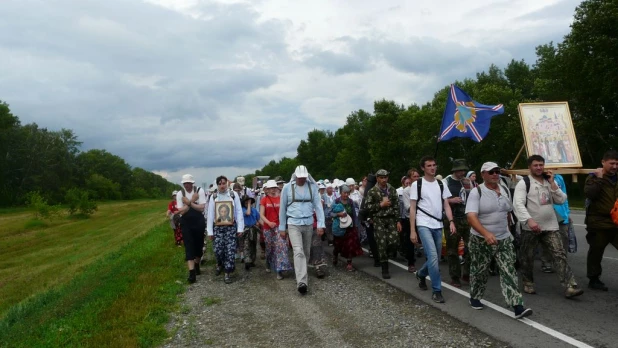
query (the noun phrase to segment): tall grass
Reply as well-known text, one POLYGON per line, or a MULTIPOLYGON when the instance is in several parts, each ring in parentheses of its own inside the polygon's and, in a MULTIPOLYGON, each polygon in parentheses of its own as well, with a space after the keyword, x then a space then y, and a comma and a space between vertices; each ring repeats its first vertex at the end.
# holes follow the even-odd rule
POLYGON ((179 293, 183 291, 186 273, 183 250, 174 246, 172 234, 168 224, 161 221, 165 206, 159 201, 124 205, 120 204, 109 205, 103 213, 108 218, 97 220, 96 216, 92 219, 71 222, 34 232, 18 233, 9 238, 5 231, 0 230, 1 241, 13 240, 11 254, 22 252, 27 263, 19 259, 11 261, 11 256, 0 255, 0 263, 9 266, 16 273, 13 277, 17 284, 10 283, 0 287, 0 296, 4 310, 0 323, 0 346, 13 347, 59 346, 93 346, 149 347, 161 343, 167 335, 165 328, 168 318, 167 313, 175 309, 179 293), (38 262, 37 255, 46 255, 38 262), (120 227, 130 222, 134 226, 120 227), (42 232, 46 235, 30 236, 42 232), (109 222, 113 215, 115 222, 109 222), (14 299, 7 303, 6 298, 14 299))

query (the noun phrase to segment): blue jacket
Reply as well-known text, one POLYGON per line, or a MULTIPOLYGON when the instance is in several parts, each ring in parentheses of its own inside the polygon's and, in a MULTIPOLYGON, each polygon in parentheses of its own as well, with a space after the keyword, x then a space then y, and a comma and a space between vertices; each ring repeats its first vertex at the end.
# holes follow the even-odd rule
MULTIPOLYGON (((562 204, 554 204, 553 206, 558 218, 559 223, 564 224, 568 224, 569 220, 570 212, 568 201, 568 199, 562 204)), ((565 182, 563 178, 560 174, 555 174, 554 179, 556 183, 559 187, 565 194, 567 193, 566 188, 565 182)))

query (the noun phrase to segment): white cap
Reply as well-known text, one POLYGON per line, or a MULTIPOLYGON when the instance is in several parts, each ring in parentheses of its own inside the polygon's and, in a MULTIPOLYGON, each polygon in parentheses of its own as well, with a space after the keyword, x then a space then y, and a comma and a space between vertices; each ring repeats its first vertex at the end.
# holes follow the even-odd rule
POLYGON ((172 196, 176 196, 178 191, 174 190, 172 193, 172 196))
POLYGON ((325 179, 324 182, 325 185, 330 184, 330 180, 329 179, 325 179))
POLYGON ((345 182, 346 185, 356 185, 356 183, 354 179, 352 178, 347 178, 345 182))
POLYGON ((263 187, 264 189, 271 188, 278 188, 276 181, 271 179, 266 182, 263 187))
POLYGON ((319 182, 318 183, 318 189, 325 189, 326 187, 323 183, 319 182))
POLYGON ((243 176, 239 176, 236 178, 236 182, 240 184, 241 185, 245 185, 245 178, 243 176))
POLYGON ((500 168, 495 162, 486 162, 482 165, 481 170, 481 172, 489 171, 495 168, 501 169, 500 168))
POLYGON ((188 183, 195 183, 195 181, 192 175, 190 174, 186 174, 182 176, 181 184, 188 183))
POLYGON ((307 168, 303 165, 300 165, 296 167, 295 174, 296 178, 307 178, 309 175, 307 168))

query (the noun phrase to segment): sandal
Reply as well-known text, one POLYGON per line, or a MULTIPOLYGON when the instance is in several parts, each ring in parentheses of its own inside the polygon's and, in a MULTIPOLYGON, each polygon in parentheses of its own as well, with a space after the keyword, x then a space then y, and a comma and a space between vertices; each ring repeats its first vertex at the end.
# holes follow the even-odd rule
POLYGON ((351 272, 355 271, 355 268, 353 267, 351 262, 348 262, 346 267, 346 271, 351 272))

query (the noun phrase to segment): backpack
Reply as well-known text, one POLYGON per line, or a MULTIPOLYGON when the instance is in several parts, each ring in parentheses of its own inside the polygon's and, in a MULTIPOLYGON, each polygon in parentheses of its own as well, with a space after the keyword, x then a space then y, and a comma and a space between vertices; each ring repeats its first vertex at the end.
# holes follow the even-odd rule
POLYGON ((292 201, 287 205, 288 207, 292 204, 296 202, 313 202, 313 191, 309 183, 307 182, 308 187, 310 194, 310 198, 309 200, 305 199, 301 200, 300 199, 296 199, 295 192, 295 183, 292 183, 291 185, 292 197, 292 201))
MULTIPOLYGON (((182 187, 182 191, 181 191, 183 195, 183 197, 187 197, 187 193, 184 187, 182 187)), ((197 187, 197 188, 195 192, 195 193, 199 193, 201 188, 202 187, 197 187)))
MULTIPOLYGON (((417 192, 418 198, 416 208, 417 212, 419 210, 428 216, 432 218, 441 222, 442 222, 442 218, 441 217, 439 218, 432 215, 423 209, 419 207, 419 203, 422 198, 421 195, 422 180, 423 178, 422 177, 417 180, 417 192)), ((440 188, 440 196, 442 205, 441 205, 443 208, 444 204, 444 197, 443 199, 444 186, 443 182, 441 180, 437 180, 440 188)))

